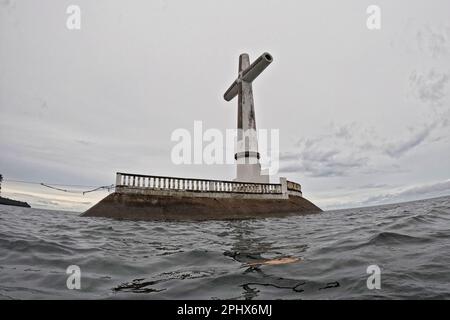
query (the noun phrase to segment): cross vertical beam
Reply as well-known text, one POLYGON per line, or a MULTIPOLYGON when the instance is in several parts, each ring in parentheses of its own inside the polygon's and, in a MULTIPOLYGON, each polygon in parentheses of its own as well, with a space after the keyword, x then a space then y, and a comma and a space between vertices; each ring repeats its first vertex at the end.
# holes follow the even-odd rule
POLYGON ((253 80, 274 60, 268 52, 263 54, 250 65, 249 54, 243 53, 239 58, 238 77, 224 94, 224 99, 228 101, 232 100, 236 96, 238 96, 238 110, 237 125, 238 131, 235 157, 237 165, 237 176, 236 180, 240 181, 259 182, 264 182, 268 181, 268 176, 261 176, 261 167, 259 161, 260 156, 258 152, 257 134, 252 85, 253 80))

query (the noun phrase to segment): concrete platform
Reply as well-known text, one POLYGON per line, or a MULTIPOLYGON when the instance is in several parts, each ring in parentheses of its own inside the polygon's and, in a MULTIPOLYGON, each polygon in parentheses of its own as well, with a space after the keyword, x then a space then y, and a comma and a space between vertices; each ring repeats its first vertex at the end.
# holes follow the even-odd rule
POLYGON ((236 197, 202 197, 125 193, 113 192, 81 215, 87 217, 104 217, 131 220, 157 220, 174 221, 249 219, 255 218, 278 217, 292 215, 300 215, 318 213, 323 211, 307 199, 302 197, 289 195, 286 199, 272 199, 236 197))

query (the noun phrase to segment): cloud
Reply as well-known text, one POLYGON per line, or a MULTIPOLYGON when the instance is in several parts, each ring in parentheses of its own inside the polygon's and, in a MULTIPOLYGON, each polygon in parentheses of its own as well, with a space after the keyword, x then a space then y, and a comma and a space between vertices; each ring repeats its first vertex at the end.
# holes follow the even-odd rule
POLYGON ((358 186, 358 189, 376 189, 385 188, 391 186, 388 184, 382 184, 371 183, 367 184, 358 186))
POLYGON ((406 172, 402 167, 398 167, 397 163, 391 160, 398 159, 428 141, 436 142, 442 140, 442 132, 438 130, 445 125, 443 119, 432 120, 409 127, 403 135, 396 135, 396 139, 390 137, 384 138, 378 135, 376 131, 372 129, 353 124, 337 125, 331 124, 329 132, 312 138, 300 139, 295 145, 296 150, 285 152, 280 155, 280 173, 291 173, 298 172, 310 177, 340 177, 358 174, 366 174, 396 172, 406 172))
POLYGON ((15 3, 14 1, 10 0, 0 0, 0 6, 3 7, 12 7, 15 3))
POLYGON ((417 97, 421 102, 428 103, 437 104, 441 103, 443 99, 446 95, 446 90, 447 84, 449 80, 449 74, 441 72, 437 72, 432 69, 426 73, 423 73, 415 71, 412 72, 409 78, 409 85, 413 95, 417 97))
POLYGON ((405 139, 401 141, 390 143, 385 149, 386 154, 392 157, 397 158, 416 147, 426 140, 427 137, 429 137, 435 125, 431 124, 432 125, 425 125, 422 129, 415 132, 414 131, 405 139))
POLYGON ((315 160, 311 159, 307 160, 304 159, 299 162, 293 163, 288 163, 281 166, 280 171, 285 173, 300 172, 306 176, 315 177, 323 177, 342 176, 346 174, 349 169, 360 167, 360 163, 347 163, 344 161, 338 161, 332 158, 326 159, 328 160, 320 159, 315 160))
MULTIPOLYGON (((233 168, 176 166, 170 161, 170 133, 178 127, 190 128, 193 120, 200 118, 218 128, 234 124, 236 110, 221 99, 221 89, 229 74, 234 72, 238 51, 232 46, 223 46, 221 39, 242 36, 242 27, 221 23, 236 16, 234 7, 225 5, 219 11, 205 6, 199 24, 195 15, 180 12, 195 13, 199 9, 191 6, 171 8, 171 14, 144 19, 146 12, 155 12, 165 5, 152 2, 127 7, 126 14, 132 23, 107 23, 121 20, 124 4, 114 0, 109 11, 96 15, 95 23, 89 25, 90 31, 67 38, 64 23, 64 11, 54 10, 54 1, 28 1, 0 0, 2 56, 0 82, 0 166, 3 174, 12 178, 56 183, 102 185, 113 183, 115 170, 165 175, 204 175, 213 178, 235 175, 233 168), (29 17, 47 15, 38 25, 29 17), (186 32, 178 32, 187 25, 186 32)), ((273 52, 278 58, 255 92, 259 124, 284 128, 280 138, 285 152, 281 164, 284 171, 315 177, 334 177, 329 179, 298 179, 304 184, 307 197, 317 190, 329 190, 334 196, 337 186, 356 186, 369 183, 417 181, 437 176, 446 169, 439 159, 448 155, 448 137, 438 143, 430 142, 445 130, 424 132, 422 115, 430 112, 429 103, 441 104, 440 111, 447 106, 445 94, 449 86, 449 30, 438 25, 448 23, 443 14, 450 7, 450 2, 421 14, 422 6, 412 6, 407 15, 393 7, 402 18, 395 21, 395 26, 384 31, 385 39, 373 50, 373 37, 361 38, 358 32, 348 33, 345 27, 323 30, 325 37, 331 32, 346 41, 337 47, 331 42, 317 43, 317 35, 305 32, 301 43, 292 40, 292 22, 300 5, 289 10, 280 6, 268 6, 251 22, 255 30, 266 27, 270 32, 255 40, 276 39, 283 52, 273 52), (313 138, 293 146, 291 151, 284 148, 294 130, 303 136, 313 138), (409 84, 416 98, 409 107, 403 96, 409 84), (390 39, 396 46, 409 45, 409 54, 387 47, 390 39), (331 119, 338 122, 355 121, 358 125, 324 126, 331 119), (405 22, 411 18, 416 24, 405 26, 407 38, 400 33, 405 22), (392 174, 395 165, 410 172, 406 174, 392 174), (417 129, 401 131, 406 122, 417 125, 417 129), (281 13, 291 15, 289 19, 268 19, 281 13), (419 152, 423 146, 431 152, 424 157, 419 152), (280 83, 279 91, 266 89, 280 83), (426 20, 430 21, 431 28, 423 28, 426 20), (269 106, 280 106, 275 114, 269 106), (374 134, 366 129, 375 125, 374 134), (426 166, 433 161, 440 166, 426 166), (303 58, 299 60, 297 52, 302 52, 303 58)), ((339 12, 326 12, 326 18, 338 23, 349 11, 345 8, 337 8, 339 12)), ((314 15, 295 21, 295 30, 305 30, 314 20, 314 15)), ((86 12, 98 13, 101 6, 91 1, 84 4, 86 12)), ((250 42, 246 48, 254 58, 262 51, 250 42)), ((316 11, 321 8, 311 4, 309 9, 316 11)))
POLYGON ((351 129, 351 125, 337 126, 331 125, 332 131, 330 134, 323 135, 313 138, 299 140, 296 144, 297 150, 284 153, 280 155, 281 166, 279 171, 285 173, 300 172, 306 176, 315 177, 329 177, 344 176, 357 169, 361 168, 367 164, 368 160, 366 156, 360 154, 356 148, 351 129))
POLYGON ((429 183, 405 186, 400 187, 395 185, 371 183, 354 188, 348 187, 341 190, 336 188, 332 191, 325 191, 318 202, 323 209, 331 210, 356 207, 360 207, 410 201, 421 199, 426 199, 443 196, 450 196, 450 179, 429 183))
POLYGON ((279 159, 283 161, 298 160, 300 155, 295 152, 281 152, 280 155, 279 159))
POLYGON ((335 134, 337 138, 351 139, 352 135, 351 134, 351 125, 343 125, 339 127, 335 134))
POLYGON ((436 27, 432 28, 428 24, 417 31, 416 36, 417 43, 420 50, 425 53, 429 55, 433 58, 437 58, 444 57, 450 52, 450 44, 449 40, 450 36, 450 29, 443 27, 436 27))
POLYGON ((419 53, 422 60, 431 58, 437 60, 442 58, 445 59, 448 55, 450 51, 450 29, 447 25, 436 23, 432 25, 425 23, 425 24, 416 19, 409 19, 400 31, 397 35, 396 39, 390 44, 393 46, 397 46, 408 54, 419 53))
POLYGON ((405 188, 401 190, 393 191, 376 195, 368 198, 361 203, 365 205, 370 204, 380 204, 400 201, 404 201, 421 198, 427 198, 435 196, 441 196, 450 194, 450 179, 447 180, 405 188))
POLYGON ((85 146, 89 146, 93 145, 93 142, 81 139, 76 139, 75 142, 77 142, 77 143, 85 146))

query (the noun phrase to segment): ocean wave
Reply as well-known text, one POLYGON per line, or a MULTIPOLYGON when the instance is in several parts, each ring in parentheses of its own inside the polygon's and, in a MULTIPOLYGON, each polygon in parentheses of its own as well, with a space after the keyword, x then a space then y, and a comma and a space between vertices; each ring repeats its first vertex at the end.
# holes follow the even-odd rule
POLYGON ((420 237, 414 236, 393 232, 380 232, 372 237, 368 242, 368 244, 373 245, 403 245, 407 246, 413 244, 422 244, 426 242, 430 241, 430 239, 424 237, 420 237))
POLYGON ((110 299, 135 298, 162 299, 275 299, 432 298, 450 296, 448 266, 450 262, 450 197, 385 206, 325 212, 319 215, 240 221, 205 221, 199 223, 177 222, 123 221, 100 218, 87 218, 64 212, 0 206, 0 299, 56 298, 79 299, 103 298, 110 299), (367 269, 371 265, 378 265, 382 273, 382 290, 369 290, 366 285, 367 269), (69 290, 66 286, 67 275, 66 270, 69 265, 78 265, 81 270, 82 290, 69 290), (266 261, 282 261, 287 258, 295 263, 260 263, 266 261))

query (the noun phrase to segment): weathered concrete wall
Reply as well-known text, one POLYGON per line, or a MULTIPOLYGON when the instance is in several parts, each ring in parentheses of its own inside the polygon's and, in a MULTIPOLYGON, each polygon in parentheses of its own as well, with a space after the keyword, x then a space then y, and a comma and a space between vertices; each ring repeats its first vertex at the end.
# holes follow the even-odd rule
POLYGON ((245 193, 223 192, 204 191, 192 190, 160 190, 149 188, 135 187, 123 186, 119 186, 115 188, 116 193, 123 194, 151 195, 160 196, 188 197, 211 198, 218 198, 241 199, 288 199, 288 193, 270 194, 245 193))
POLYGON ((273 217, 291 215, 300 215, 320 212, 322 210, 306 199, 301 197, 291 196, 287 199, 260 199, 238 198, 190 197, 178 197, 163 195, 134 194, 128 193, 127 194, 115 192, 109 195, 97 204, 82 214, 82 216, 93 217, 106 217, 119 219, 136 220, 210 220, 214 219, 219 220, 273 217))

